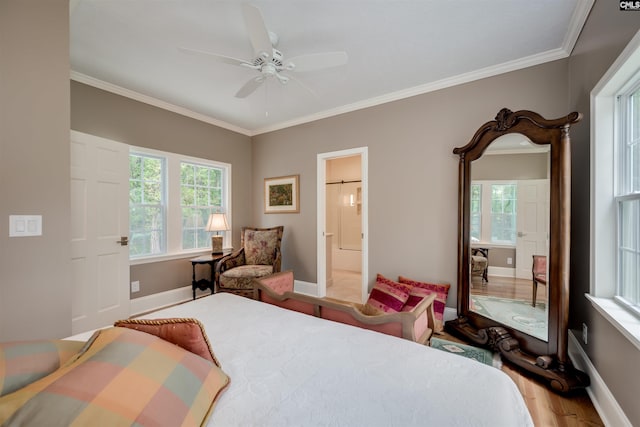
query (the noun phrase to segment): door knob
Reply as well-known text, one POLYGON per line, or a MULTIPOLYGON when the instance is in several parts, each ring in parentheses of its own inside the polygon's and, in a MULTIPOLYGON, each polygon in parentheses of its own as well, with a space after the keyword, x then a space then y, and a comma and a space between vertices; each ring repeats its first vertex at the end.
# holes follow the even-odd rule
POLYGON ((118 243, 122 246, 127 246, 128 244, 128 236, 122 236, 120 240, 115 242, 118 243))
POLYGON ((520 237, 524 237, 526 234, 525 233, 520 231, 520 232, 517 233, 517 236, 520 237))

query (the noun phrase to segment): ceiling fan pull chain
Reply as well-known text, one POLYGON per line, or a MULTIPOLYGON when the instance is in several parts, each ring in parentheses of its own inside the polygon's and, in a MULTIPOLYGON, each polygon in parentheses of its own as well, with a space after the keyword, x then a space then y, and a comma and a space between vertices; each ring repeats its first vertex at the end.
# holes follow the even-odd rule
POLYGON ((265 92, 264 90, 265 96, 264 100, 265 110, 265 117, 266 119, 269 115, 268 108, 268 82, 266 82, 264 86, 265 88, 265 92))

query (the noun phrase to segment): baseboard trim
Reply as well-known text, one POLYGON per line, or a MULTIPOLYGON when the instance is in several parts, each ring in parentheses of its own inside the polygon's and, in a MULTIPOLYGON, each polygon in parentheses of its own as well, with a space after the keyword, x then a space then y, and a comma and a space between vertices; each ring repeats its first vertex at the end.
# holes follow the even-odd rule
POLYGON ((595 408, 603 422, 607 426, 633 426, 628 419, 592 363, 573 332, 569 331, 568 355, 576 368, 588 374, 590 378, 590 385, 586 390, 595 408))
MULTIPOLYGON (((187 286, 178 288, 138 298, 132 299, 130 302, 130 308, 131 316, 136 316, 177 304, 192 300, 193 295, 191 286, 187 286)), ((211 293, 207 289, 206 294, 211 293)), ((198 297, 198 290, 195 296, 198 297)), ((203 291, 201 294, 205 294, 203 291)))
MULTIPOLYGON (((186 286, 130 300, 130 316, 137 316, 174 305, 192 300, 193 296, 191 286, 186 286)), ((294 282, 294 290, 296 292, 313 296, 317 296, 317 285, 313 283, 296 280, 294 282)), ((202 292, 196 289, 196 298, 210 294, 209 290, 202 292)))
POLYGON ((294 280, 294 292, 308 295, 313 296, 318 296, 318 287, 316 283, 305 282, 305 281, 294 280))
POLYGON ((492 276, 505 277, 515 277, 515 268, 499 267, 495 267, 489 266, 488 269, 488 275, 492 276))

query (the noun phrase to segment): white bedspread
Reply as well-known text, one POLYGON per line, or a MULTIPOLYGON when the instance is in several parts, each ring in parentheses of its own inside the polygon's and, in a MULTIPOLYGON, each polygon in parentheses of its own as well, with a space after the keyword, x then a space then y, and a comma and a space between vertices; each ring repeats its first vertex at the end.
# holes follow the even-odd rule
POLYGON ((208 426, 403 426, 501 426, 516 427, 533 425, 524 401, 512 380, 500 370, 463 357, 457 356, 405 340, 309 316, 230 294, 218 294, 150 314, 146 318, 195 317, 203 323, 216 355, 231 380, 229 388, 223 392, 209 421, 208 426))

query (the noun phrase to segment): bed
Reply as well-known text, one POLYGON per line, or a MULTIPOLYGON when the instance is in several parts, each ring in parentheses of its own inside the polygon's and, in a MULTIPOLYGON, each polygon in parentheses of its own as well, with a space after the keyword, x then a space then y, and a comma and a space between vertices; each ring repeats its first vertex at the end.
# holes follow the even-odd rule
MULTIPOLYGON (((206 426, 406 426, 422 425, 445 426, 533 426, 532 420, 518 389, 510 378, 498 369, 410 341, 299 313, 231 294, 221 293, 162 310, 143 317, 150 318, 190 317, 198 319, 204 326, 212 348, 231 383, 220 394, 206 426)), ((83 334, 71 338, 84 341, 90 334, 83 334)))

